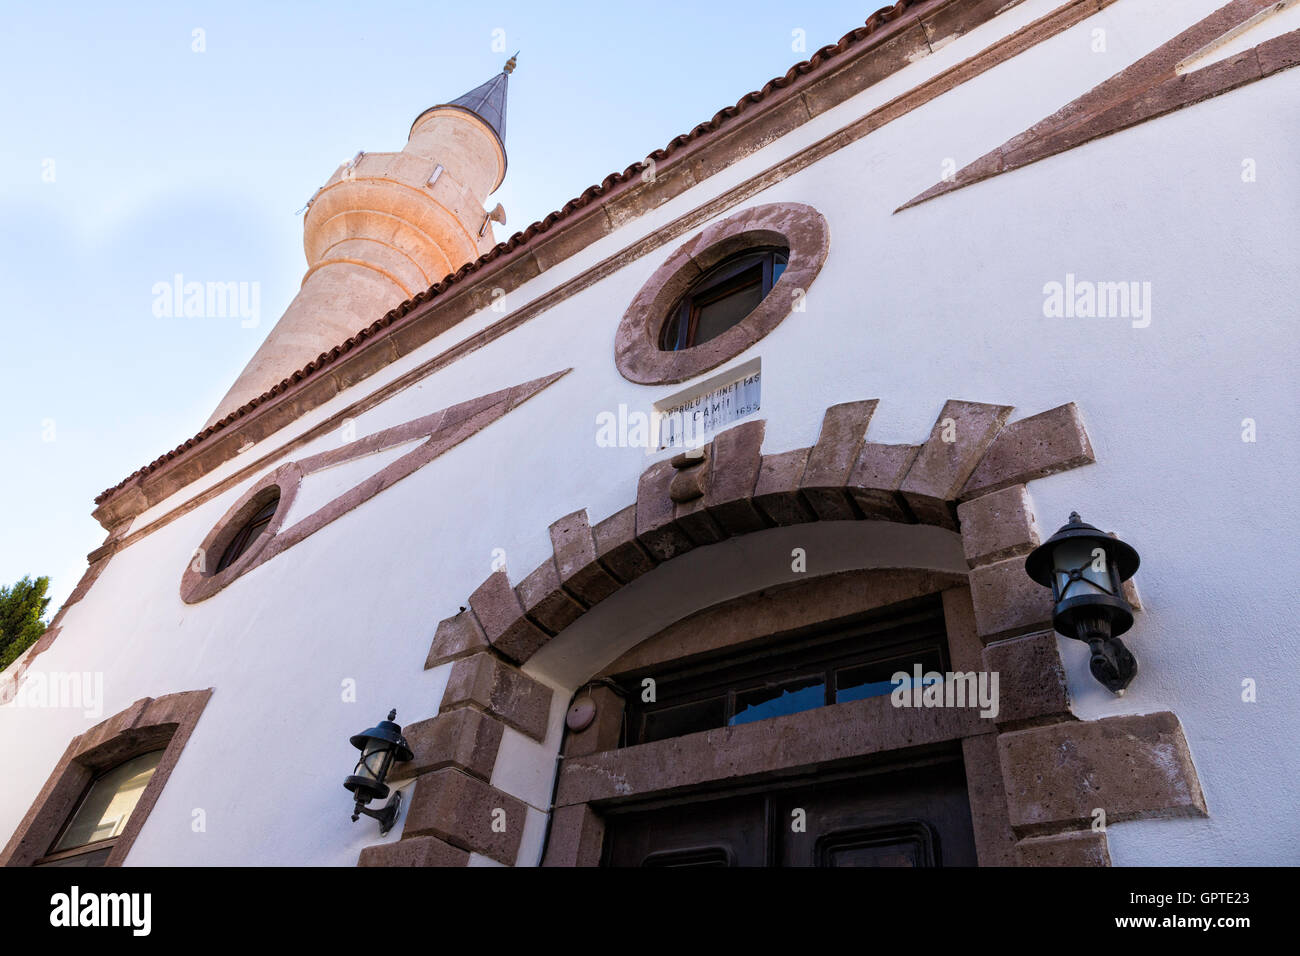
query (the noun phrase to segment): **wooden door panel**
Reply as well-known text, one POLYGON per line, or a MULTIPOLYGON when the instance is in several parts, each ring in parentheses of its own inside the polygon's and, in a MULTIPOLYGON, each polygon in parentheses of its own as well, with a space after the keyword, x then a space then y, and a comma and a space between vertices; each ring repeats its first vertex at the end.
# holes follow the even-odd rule
POLYGON ((761 795, 682 803, 663 808, 607 818, 605 853, 608 866, 765 866, 766 838, 765 800, 761 795))
POLYGON ((824 784, 774 794, 774 817, 780 828, 773 834, 776 844, 775 858, 780 866, 969 866, 977 863, 962 764, 946 763, 824 784), (804 830, 796 830, 794 810, 801 810, 804 830))
POLYGON ((613 813, 606 817, 605 862, 612 866, 970 866, 977 864, 962 763, 957 761, 734 796, 714 796, 650 810, 613 813))

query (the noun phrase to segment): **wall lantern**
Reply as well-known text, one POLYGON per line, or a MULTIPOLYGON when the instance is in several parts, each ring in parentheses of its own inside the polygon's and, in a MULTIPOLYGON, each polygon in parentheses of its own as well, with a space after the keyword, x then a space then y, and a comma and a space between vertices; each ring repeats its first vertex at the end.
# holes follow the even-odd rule
POLYGON ((384 782, 392 763, 412 760, 414 755, 401 732, 401 727, 394 722, 396 709, 389 712, 388 718, 372 728, 351 737, 349 742, 362 752, 352 774, 344 782, 344 787, 355 794, 355 807, 351 819, 355 822, 362 813, 379 820, 381 834, 386 834, 393 826, 401 805, 401 792, 396 793, 381 810, 376 811, 365 806, 369 801, 388 797, 390 790, 384 782))
POLYGON ((1132 608, 1124 596, 1122 582, 1132 577, 1140 563, 1139 555, 1131 546, 1082 521, 1078 513, 1072 512, 1069 522, 1027 556, 1025 567, 1030 578, 1053 591, 1053 624, 1056 631, 1068 637, 1087 643, 1091 649, 1090 669, 1095 678, 1115 694, 1120 695, 1138 672, 1136 659, 1118 638, 1133 625, 1132 608))

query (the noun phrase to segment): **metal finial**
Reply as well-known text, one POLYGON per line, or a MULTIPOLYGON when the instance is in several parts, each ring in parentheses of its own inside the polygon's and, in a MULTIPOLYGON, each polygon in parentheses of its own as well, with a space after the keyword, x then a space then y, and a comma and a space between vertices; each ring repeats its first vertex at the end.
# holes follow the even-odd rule
POLYGON ((503 72, 508 75, 512 73, 516 67, 519 50, 506 62, 503 72))
POLYGON ((1077 511, 1072 511, 1070 515, 1069 523, 1076 524, 1081 524, 1082 522, 1080 515, 1077 511))
POLYGON ((391 709, 387 719, 394 722, 396 714, 396 709, 391 709))

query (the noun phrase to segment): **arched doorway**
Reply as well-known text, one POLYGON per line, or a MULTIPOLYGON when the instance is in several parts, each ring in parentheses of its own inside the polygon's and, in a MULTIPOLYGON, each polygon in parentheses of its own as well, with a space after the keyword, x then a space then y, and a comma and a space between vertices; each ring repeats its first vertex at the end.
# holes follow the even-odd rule
MULTIPOLYGON (((978 698, 965 707, 898 707, 892 694, 894 673, 946 674, 978 667, 980 650, 964 573, 950 570, 887 567, 841 571, 758 589, 685 616, 627 650, 592 676, 574 696, 593 702, 596 714, 589 728, 566 732, 545 864, 559 865, 668 866, 974 866, 979 860, 974 820, 1005 820, 1005 809, 981 777, 990 770, 978 738, 996 732, 996 710, 981 718, 978 698), (966 749, 974 753, 977 766, 966 768, 966 749), (972 813, 971 792, 983 803, 972 813)), ((995 857, 1010 831, 984 825, 985 858, 995 857)))
MULTIPOLYGON (((640 475, 633 503, 592 525, 583 509, 550 524, 553 554, 516 583, 503 570, 490 573, 457 614, 440 621, 424 666, 448 674, 438 714, 406 728, 417 759, 393 771, 415 783, 400 840, 363 850, 361 865, 599 864, 638 835, 634 816, 681 804, 694 819, 734 798, 763 794, 764 820, 812 807, 824 823, 843 805, 876 807, 874 819, 827 828, 800 848, 762 830, 760 860, 779 863, 798 850, 804 863, 927 862, 937 832, 940 864, 970 859, 956 828, 945 841, 941 807, 961 807, 961 783, 979 865, 1108 865, 1106 833, 1093 825, 1100 808, 1110 821, 1207 812, 1178 718, 1166 712, 1080 721, 1072 713, 1047 593, 1024 574, 1024 556, 1040 541, 1026 484, 1095 460, 1079 411, 1072 403, 1007 424, 1010 407, 949 400, 922 445, 888 445, 865 439, 875 400, 831 406, 813 447, 764 454, 764 422, 747 422, 721 433, 700 451, 657 462, 640 475), (937 595, 951 675, 944 673, 940 705, 896 706, 885 696, 840 701, 827 689, 836 669, 828 661, 821 706, 736 724, 735 687, 718 678, 729 702, 716 727, 625 745, 626 680, 651 669, 728 664, 727 654, 788 647, 812 630, 857 627, 863 615, 937 595), (579 733, 564 730, 568 696, 590 685, 597 718, 579 733), (984 712, 959 674, 999 676, 997 714, 984 712), (882 575, 912 576, 905 588, 890 592, 882 575), (964 686, 966 700, 949 702, 946 691, 964 686), (918 818, 932 830, 899 829, 918 818)), ((643 843, 640 864, 660 850, 643 843)), ((843 659, 845 667, 881 662, 843 659)))

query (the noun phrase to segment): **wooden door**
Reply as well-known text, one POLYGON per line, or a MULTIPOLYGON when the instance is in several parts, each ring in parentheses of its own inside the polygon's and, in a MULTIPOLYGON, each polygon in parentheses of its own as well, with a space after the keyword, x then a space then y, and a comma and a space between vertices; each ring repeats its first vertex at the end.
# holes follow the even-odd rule
POLYGON ((959 759, 945 762, 831 779, 817 778, 741 793, 702 796, 648 809, 612 811, 606 818, 605 863, 617 866, 974 866, 976 857, 963 769, 959 759))

